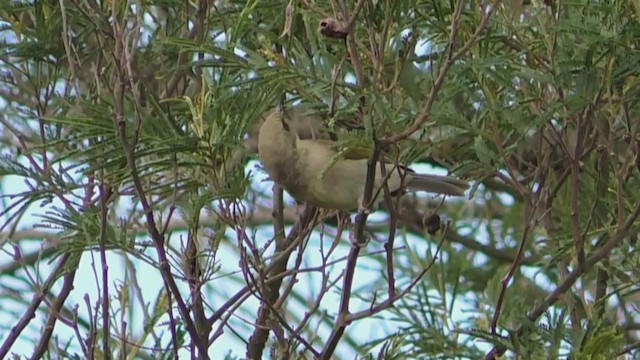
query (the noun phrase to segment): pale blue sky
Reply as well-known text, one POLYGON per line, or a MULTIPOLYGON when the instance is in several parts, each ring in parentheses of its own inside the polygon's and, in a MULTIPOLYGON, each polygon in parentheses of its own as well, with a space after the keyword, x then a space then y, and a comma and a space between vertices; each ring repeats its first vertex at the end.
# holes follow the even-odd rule
MULTIPOLYGON (((92 305, 97 301, 99 290, 96 286, 96 273, 101 271, 98 252, 84 254, 75 280, 73 293, 67 303, 71 307, 78 303, 80 316, 87 317, 87 312, 84 297, 88 296, 92 305)), ((349 331, 363 342, 396 332, 399 326, 383 314, 386 321, 378 319, 368 319, 356 322, 349 327, 349 331)), ((142 261, 134 260, 137 271, 138 281, 146 300, 151 301, 161 288, 162 282, 158 271, 142 261)), ((360 288, 373 279, 379 279, 382 269, 379 264, 366 258, 360 258, 354 289, 360 288)), ((241 357, 244 353, 245 347, 229 330, 213 345, 211 355, 230 352, 241 357)), ((115 294, 116 286, 121 284, 125 269, 123 258, 115 252, 108 252, 110 291, 115 294)), ((44 319, 40 313, 30 327, 24 338, 11 349, 15 352, 25 356, 30 355, 32 340, 37 337, 44 319)), ((222 259, 220 275, 238 270, 239 257, 236 248, 227 244, 221 247, 218 258, 222 259)), ((21 227, 28 228, 35 226, 40 219, 39 215, 45 213, 49 207, 62 205, 58 199, 47 205, 33 204, 21 223, 21 227)), ((320 244, 320 239, 317 232, 311 239, 305 252, 304 267, 320 266, 318 251, 320 244)), ((307 274, 299 276, 295 289, 317 292, 320 281, 319 274, 307 274)), ((327 311, 330 318, 334 318, 338 307, 339 293, 334 290, 329 292, 321 304, 321 310, 327 311)), ((271 182, 262 181, 265 177, 252 161, 246 169, 253 171, 253 186, 270 194, 271 182)), ((18 193, 28 189, 24 180, 13 176, 3 178, 3 188, 12 193, 18 193)), ((397 240, 397 246, 410 244, 415 253, 427 255, 426 241, 410 235, 406 244, 402 239, 397 240)), ((258 301, 254 299, 247 302, 242 318, 232 320, 236 328, 246 320, 251 321, 258 301)), ((242 287, 242 283, 220 279, 211 285, 218 287, 224 283, 224 292, 230 296, 242 287)), ((469 317, 463 312, 464 308, 471 308, 470 303, 458 302, 453 312, 453 320, 462 322, 469 317)), ((20 246, 23 253, 28 253, 37 249, 42 245, 39 241, 21 241, 20 246)), ((74 337, 72 330, 58 321, 56 335, 62 338, 74 337)), ((344 258, 349 250, 348 241, 345 237, 332 259, 344 258)), ((263 227, 257 233, 258 237, 265 240, 272 236, 271 227, 263 227)), ((372 240, 365 251, 379 251, 383 249, 383 244, 372 240)), ((226 299, 218 294, 211 294, 208 298, 215 306, 220 304, 226 299)), ((356 311, 368 308, 368 304, 352 299, 352 309, 356 311)), ((330 274, 334 278, 343 270, 345 262, 332 267, 330 274)), ((6 309, 10 307, 21 313, 25 307, 6 302, 2 305, 6 309)), ((46 276, 55 262, 50 265, 40 264, 39 272, 46 276)), ((0 265, 12 260, 10 255, 3 251, 0 255, 0 265)), ((141 316, 134 314, 132 322, 139 331, 142 321, 141 316)), ((291 310, 302 314, 306 310, 298 304, 289 304, 291 310)), ((172 240, 175 246, 180 239, 185 237, 185 233, 174 233, 172 240)), ((322 337, 328 336, 330 328, 320 327, 317 334, 322 337)), ((416 166, 417 171, 438 172, 427 166, 416 166)), ((384 220, 384 215, 373 214, 370 219, 372 222, 384 220)), ((345 358, 352 358, 355 354, 344 353, 346 347, 339 348, 345 358)), ((114 312, 118 312, 118 303, 112 299, 111 305, 114 312)), ((227 236, 235 244, 235 235, 230 229, 227 236)), ((124 201, 119 211, 125 212, 125 208, 132 205, 124 201)), ((145 252, 155 259, 155 251, 150 248, 145 252)), ((165 326, 164 331, 164 340, 169 342, 169 334, 165 326)), ((332 238, 325 236, 325 250, 329 245, 332 238)), ((54 288, 54 294, 60 289, 60 281, 54 288)), ((9 244, 5 244, 2 250, 9 250, 9 244)), ((403 259, 398 251, 396 259, 403 259)), ((383 292, 378 295, 382 298, 387 294, 383 292)), ((187 288, 183 286, 184 294, 188 293, 187 288)), ((433 290, 433 296, 438 296, 437 291, 433 290)), ((291 198, 287 197, 288 203, 292 204, 291 198)), ((25 286, 16 282, 15 286, 25 286)), ((166 326, 167 322, 161 322, 166 326)))

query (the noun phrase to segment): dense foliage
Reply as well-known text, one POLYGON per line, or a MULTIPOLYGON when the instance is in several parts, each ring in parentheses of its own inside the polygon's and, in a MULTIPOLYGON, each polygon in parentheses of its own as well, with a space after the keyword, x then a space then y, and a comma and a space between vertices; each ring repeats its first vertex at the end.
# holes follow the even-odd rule
POLYGON ((374 358, 387 359, 496 357, 598 359, 638 356, 640 320, 636 303, 640 201, 639 119, 640 5, 637 1, 572 0, 407 0, 173 1, 3 1, 0 5, 0 183, 0 359, 12 353, 40 358, 187 358, 374 358), (420 194, 386 202, 378 213, 359 212, 350 222, 346 215, 297 204, 268 182, 256 162, 256 131, 265 112, 280 104, 320 114, 345 151, 362 151, 375 161, 379 153, 422 170, 448 172, 473 183, 468 199, 442 199, 420 194))

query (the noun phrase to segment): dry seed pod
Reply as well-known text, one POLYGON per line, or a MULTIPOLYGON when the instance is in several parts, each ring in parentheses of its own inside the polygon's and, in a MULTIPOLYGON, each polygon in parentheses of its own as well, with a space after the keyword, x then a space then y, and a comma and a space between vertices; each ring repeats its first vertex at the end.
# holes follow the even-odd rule
POLYGON ((343 39, 347 37, 349 31, 344 23, 332 18, 327 18, 320 21, 319 29, 320 33, 328 37, 343 39))

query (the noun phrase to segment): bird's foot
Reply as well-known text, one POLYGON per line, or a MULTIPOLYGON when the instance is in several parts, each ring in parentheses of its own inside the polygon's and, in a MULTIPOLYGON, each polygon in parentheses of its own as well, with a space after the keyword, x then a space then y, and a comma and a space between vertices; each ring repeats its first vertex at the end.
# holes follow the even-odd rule
POLYGON ((371 209, 366 205, 368 204, 364 204, 364 202, 362 198, 360 198, 360 199, 358 202, 358 213, 360 214, 364 214, 368 215, 371 213, 371 209))
POLYGON ((352 227, 349 233, 349 239, 352 246, 355 247, 362 249, 368 245, 370 239, 368 235, 366 234, 362 233, 362 238, 359 238, 356 233, 355 227, 352 227))

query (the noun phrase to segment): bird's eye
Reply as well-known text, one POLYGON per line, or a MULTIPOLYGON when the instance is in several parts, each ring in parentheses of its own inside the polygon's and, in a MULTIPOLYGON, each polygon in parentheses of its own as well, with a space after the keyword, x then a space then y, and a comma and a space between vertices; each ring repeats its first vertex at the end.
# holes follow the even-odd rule
POLYGON ((288 122, 283 119, 282 123, 283 125, 284 130, 286 131, 290 131, 290 128, 288 122))

